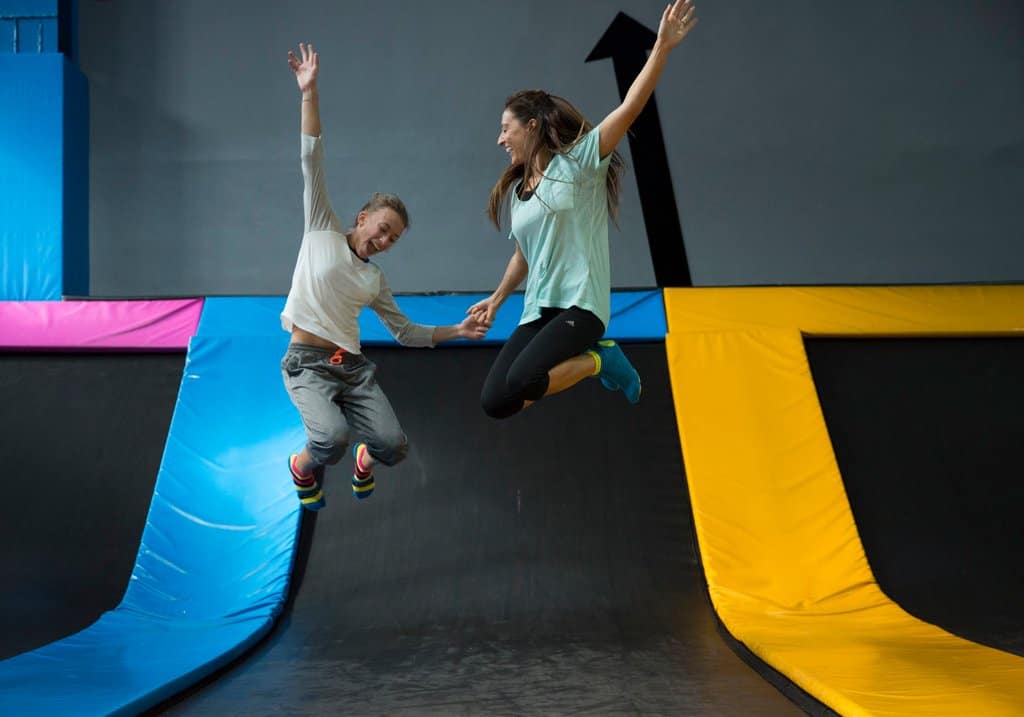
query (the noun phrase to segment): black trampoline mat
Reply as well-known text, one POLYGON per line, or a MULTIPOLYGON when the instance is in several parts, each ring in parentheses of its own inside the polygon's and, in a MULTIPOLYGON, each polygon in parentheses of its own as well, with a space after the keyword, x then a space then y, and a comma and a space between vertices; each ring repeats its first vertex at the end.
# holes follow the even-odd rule
POLYGON ((0 562, 0 660, 48 643, 83 629, 121 601, 134 564, 184 367, 184 353, 161 354, 45 353, 0 353, 0 399, 3 403, 1 454, 5 500, 0 501, 0 527, 4 545, 0 562))
POLYGON ((692 544, 692 528, 663 344, 626 347, 644 377, 644 397, 636 407, 591 380, 503 422, 485 417, 477 396, 497 348, 366 349, 412 443, 408 460, 393 469, 378 469, 376 493, 366 501, 354 501, 348 486, 351 457, 327 471, 328 507, 304 523, 294 594, 281 624, 254 650, 195 689, 161 706, 154 713, 201 715, 319 714, 589 714, 792 715, 802 712, 740 660, 718 634, 692 544))
POLYGON ((1024 551, 1024 413, 1024 340, 1011 338, 966 338, 962 339, 806 340, 808 355, 837 459, 868 560, 882 589, 911 614, 968 639, 1024 656, 1024 573, 1019 564, 1024 551))

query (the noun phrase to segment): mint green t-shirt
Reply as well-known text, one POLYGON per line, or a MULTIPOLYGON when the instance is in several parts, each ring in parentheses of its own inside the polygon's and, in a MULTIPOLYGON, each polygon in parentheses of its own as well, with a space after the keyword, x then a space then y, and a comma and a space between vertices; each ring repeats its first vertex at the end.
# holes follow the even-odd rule
POLYGON ((599 128, 595 127, 565 155, 556 155, 550 162, 533 195, 522 201, 513 190, 511 202, 511 237, 518 242, 528 265, 522 324, 539 318, 541 307, 566 308, 576 306, 594 313, 607 328, 610 316, 610 273, 608 239, 608 218, 605 181, 611 156, 600 159, 599 128))

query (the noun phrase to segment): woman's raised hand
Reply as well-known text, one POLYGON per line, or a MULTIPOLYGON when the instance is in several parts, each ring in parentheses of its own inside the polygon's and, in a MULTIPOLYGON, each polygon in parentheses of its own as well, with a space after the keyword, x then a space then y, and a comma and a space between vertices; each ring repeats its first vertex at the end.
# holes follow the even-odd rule
POLYGON ((678 45, 697 24, 698 20, 695 16, 695 6, 691 0, 678 0, 666 6, 658 29, 658 41, 668 48, 672 48, 678 45))
POLYGON ((315 90, 319 66, 318 55, 311 44, 299 43, 298 47, 301 55, 301 59, 292 51, 288 51, 288 63, 296 78, 300 91, 304 93, 315 90))

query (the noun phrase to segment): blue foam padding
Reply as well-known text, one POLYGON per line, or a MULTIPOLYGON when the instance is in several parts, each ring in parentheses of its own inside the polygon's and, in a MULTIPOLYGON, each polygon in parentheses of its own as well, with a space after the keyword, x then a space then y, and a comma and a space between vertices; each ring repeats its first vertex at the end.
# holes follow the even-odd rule
POLYGON ((301 423, 283 387, 279 365, 288 337, 282 332, 278 336, 194 337, 190 345, 182 382, 137 559, 123 601, 86 630, 36 650, 0 662, 0 714, 92 715, 135 714, 164 700, 238 656, 268 631, 286 599, 300 519, 299 503, 286 468, 286 457, 305 442, 301 423))
MULTIPOLYGON (((280 314, 284 305, 285 297, 211 297, 206 299, 197 335, 266 335, 281 333, 280 314)), ((667 330, 661 289, 612 292, 611 300, 612 318, 605 337, 621 341, 663 341, 667 330)), ((459 323, 465 316, 466 309, 487 295, 486 294, 406 295, 395 297, 400 307, 414 322, 431 325, 446 325, 459 323)), ((482 343, 500 343, 505 342, 518 324, 523 304, 523 294, 513 294, 501 308, 493 326, 482 343)), ((361 342, 365 345, 392 345, 396 342, 371 310, 365 308, 360 317, 361 342)), ((452 343, 480 343, 461 340, 452 343)))
POLYGON ((9 138, 0 157, 0 300, 59 300, 62 295, 87 295, 89 284, 88 227, 88 157, 89 115, 87 81, 77 66, 60 54, 39 54, 33 50, 29 53, 0 53, 0 137, 9 138))
POLYGON ((65 58, 58 54, 42 54, 0 53, 0 135, 3 139, 3 151, 0 155, 0 300, 24 301, 39 300, 58 300, 62 297, 63 150, 64 143, 63 94, 65 58))

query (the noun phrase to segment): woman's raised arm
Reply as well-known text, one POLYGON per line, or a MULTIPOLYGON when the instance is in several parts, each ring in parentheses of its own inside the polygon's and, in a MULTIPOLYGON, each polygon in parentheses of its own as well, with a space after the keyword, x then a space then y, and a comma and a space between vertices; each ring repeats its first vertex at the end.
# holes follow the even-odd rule
POLYGON ((678 0, 666 6, 663 12, 655 44, 644 66, 630 87, 621 105, 611 112, 600 124, 600 156, 604 158, 613 151, 640 113, 653 92, 670 51, 681 42, 696 25, 695 8, 691 0, 678 0))

